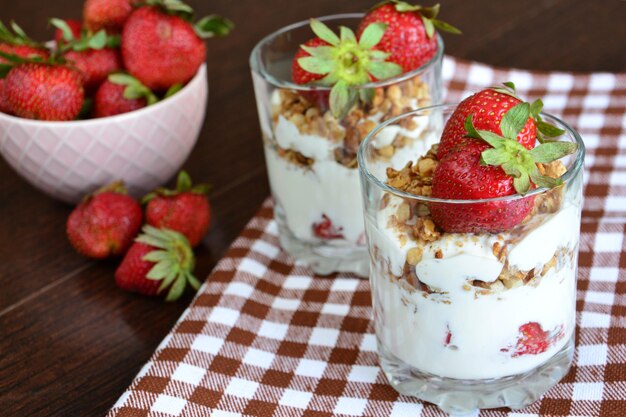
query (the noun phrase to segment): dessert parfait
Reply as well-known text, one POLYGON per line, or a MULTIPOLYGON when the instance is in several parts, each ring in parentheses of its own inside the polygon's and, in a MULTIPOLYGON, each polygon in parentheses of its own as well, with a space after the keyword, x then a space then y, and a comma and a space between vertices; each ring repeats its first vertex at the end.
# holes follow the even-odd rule
POLYGON ((393 386, 400 392, 432 402, 451 413, 466 413, 478 408, 508 407, 521 408, 533 402, 567 373, 573 356, 577 261, 582 193, 582 167, 584 148, 579 135, 558 119, 540 113, 542 105, 540 99, 531 104, 520 101, 512 84, 508 83, 503 87, 489 88, 472 95, 457 106, 443 105, 418 110, 389 121, 397 122, 404 118, 446 120, 443 131, 424 133, 439 138, 428 151, 417 155, 400 169, 386 165, 375 157, 379 132, 384 132, 384 124, 369 136, 359 151, 371 265, 370 275, 376 332, 382 368, 393 386))
MULTIPOLYGON (((436 19, 438 7, 428 9, 393 1, 377 6, 367 14, 336 15, 300 23, 284 28, 262 40, 252 52, 251 62, 269 180, 275 205, 275 215, 283 248, 322 275, 337 271, 351 271, 367 277, 368 266, 357 163, 357 150, 366 135, 379 124, 408 111, 440 102, 441 93, 441 63, 443 44, 434 27, 455 31, 452 27, 436 19), (389 18, 394 16, 404 16, 403 22, 389 18), (405 39, 400 32, 414 35, 405 39)), ((424 151, 430 146, 421 139, 424 127, 409 117, 388 125, 376 150, 378 158, 399 169, 415 152, 424 151)))

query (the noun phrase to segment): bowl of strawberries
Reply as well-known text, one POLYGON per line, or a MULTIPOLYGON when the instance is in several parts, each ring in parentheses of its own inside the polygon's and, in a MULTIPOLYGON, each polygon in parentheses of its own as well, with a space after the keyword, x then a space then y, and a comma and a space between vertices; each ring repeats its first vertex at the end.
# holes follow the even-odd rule
POLYGON ((205 38, 226 35, 233 25, 230 21, 214 15, 195 20, 192 8, 177 0, 149 0, 136 2, 128 0, 86 0, 82 21, 51 19, 50 23, 56 29, 54 42, 42 43, 33 40, 14 22, 6 26, 0 22, 0 152, 9 165, 31 184, 52 197, 68 202, 75 202, 101 185, 119 179, 125 182, 131 194, 138 196, 166 182, 182 165, 195 145, 204 119, 208 92, 205 38))

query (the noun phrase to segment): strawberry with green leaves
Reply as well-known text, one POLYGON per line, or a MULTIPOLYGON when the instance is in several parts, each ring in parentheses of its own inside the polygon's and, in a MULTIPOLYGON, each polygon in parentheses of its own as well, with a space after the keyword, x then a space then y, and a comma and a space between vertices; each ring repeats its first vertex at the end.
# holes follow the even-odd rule
POLYGON ((72 212, 68 218, 66 226, 66 232, 70 242, 76 251, 88 257, 100 259, 124 254, 132 244, 141 226, 143 217, 141 207, 137 201, 127 195, 127 190, 122 182, 118 181, 102 188, 85 198, 72 212))
POLYGON ((193 9, 179 0, 146 0, 145 5, 134 10, 125 23, 122 35, 122 53, 125 66, 130 74, 138 79, 149 88, 155 91, 164 91, 177 84, 183 85, 193 78, 206 57, 206 47, 203 39, 218 36, 226 36, 234 25, 228 20, 215 15, 207 16, 192 24, 193 17, 193 9))
POLYGON ((440 8, 439 4, 429 7, 409 4, 403 1, 392 0, 381 2, 368 12, 361 22, 357 31, 359 37, 371 23, 383 23, 387 25, 387 30, 382 38, 375 48, 390 54, 389 61, 396 63, 402 67, 404 73, 417 69, 431 60, 438 50, 438 42, 436 34, 436 29, 459 35, 459 30, 451 25, 437 19, 440 8))
POLYGON ((135 78, 127 74, 119 73, 109 75, 108 79, 100 85, 94 97, 93 110, 93 116, 97 118, 112 116, 125 113, 139 109, 156 103, 158 99, 154 93, 135 78))
POLYGON ((86 90, 91 91, 95 90, 112 72, 122 69, 122 61, 118 48, 120 41, 119 36, 109 36, 103 29, 95 33, 89 32, 81 32, 80 36, 76 38, 74 32, 67 22, 60 19, 51 19, 51 24, 61 31, 63 42, 60 46, 59 52, 68 63, 78 69, 83 75, 84 86, 86 90))
POLYGON ((122 262, 115 272, 115 279, 116 285, 124 290, 150 296, 156 296, 162 294, 167 290, 166 301, 173 301, 181 297, 188 283, 195 290, 199 289, 200 283, 194 276, 195 257, 186 237, 180 233, 167 229, 160 229, 147 225, 145 225, 141 234, 127 252, 122 262))
POLYGON ((197 246, 207 232, 210 224, 210 207, 207 196, 210 187, 206 184, 192 185, 191 179, 185 171, 181 171, 178 176, 176 190, 159 188, 144 197, 143 202, 147 203, 146 210, 146 222, 154 227, 172 229, 185 235, 192 247, 197 246))
POLYGON ((342 119, 359 98, 365 102, 369 102, 373 93, 372 89, 358 89, 357 87, 375 80, 382 80, 401 74, 402 70, 400 66, 391 62, 387 62, 388 53, 373 49, 385 34, 386 24, 382 23, 373 23, 365 28, 358 39, 352 30, 346 27, 340 27, 339 37, 327 26, 317 19, 311 19, 311 27, 317 38, 310 40, 301 46, 294 59, 292 66, 292 76, 294 83, 326 87, 331 87, 329 98, 331 111, 335 117, 342 119))
MULTIPOLYGON (((531 105, 527 103, 519 103, 505 113, 497 127, 498 132, 476 128, 473 123, 474 113, 468 115, 464 125, 465 134, 457 139, 457 143, 443 156, 433 174, 432 196, 440 199, 473 200, 487 199, 510 196, 518 194, 523 196, 537 186, 551 188, 562 184, 562 180, 541 175, 537 163, 550 163, 576 151, 577 147, 576 143, 551 141, 529 149, 516 140, 527 124, 531 113, 531 105)), ((447 232, 463 233, 500 232, 510 229, 518 224, 526 217, 533 207, 534 196, 529 197, 489 202, 459 204, 445 203, 432 203, 430 208, 433 219, 440 228, 447 232)), ((482 108, 487 115, 491 106, 482 108)))
MULTIPOLYGON (((472 113, 472 122, 476 129, 490 131, 501 135, 500 125, 505 113, 517 105, 524 102, 516 94, 514 83, 506 82, 502 86, 486 88, 463 100, 457 107, 446 124, 438 149, 437 155, 440 160, 463 139, 466 133, 465 126, 467 118, 472 113)), ((528 105, 530 110, 528 118, 517 135, 516 140, 526 148, 531 149, 535 146, 537 138, 541 139, 563 135, 563 131, 542 121, 540 115, 543 105, 542 100, 538 99, 528 105)))

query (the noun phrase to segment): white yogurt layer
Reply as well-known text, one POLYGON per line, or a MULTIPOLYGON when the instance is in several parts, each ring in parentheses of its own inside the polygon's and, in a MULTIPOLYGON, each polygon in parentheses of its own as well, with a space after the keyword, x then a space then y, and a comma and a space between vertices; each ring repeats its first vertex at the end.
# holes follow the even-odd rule
MULTIPOLYGON (((342 144, 320 136, 300 133, 296 125, 280 115, 274 130, 274 139, 281 148, 294 150, 315 161, 312 166, 306 169, 295 165, 279 157, 275 149, 270 145, 266 145, 265 152, 269 179, 273 196, 281 206, 285 214, 287 225, 296 238, 305 241, 318 241, 313 232, 313 224, 320 222, 325 214, 346 239, 343 243, 365 245, 364 232, 363 205, 358 170, 346 167, 335 161, 334 150, 342 144)), ((416 140, 410 146, 400 149, 387 165, 400 166, 429 149, 433 141, 416 140)), ((423 131, 424 123, 413 130, 401 129, 403 135, 412 138, 418 138, 423 131)), ((333 244, 342 244, 339 239, 328 241, 333 244)), ((389 126, 395 131, 394 135, 400 131, 394 126, 389 126)))
MULTIPOLYGON (((527 285, 501 292, 479 295, 462 287, 470 280, 477 279, 492 283, 500 274, 504 266, 493 253, 493 243, 498 242, 503 245, 511 237, 507 234, 445 234, 435 242, 422 244, 423 254, 421 261, 415 266, 416 276, 432 289, 443 293, 426 295, 396 278, 401 276, 408 251, 418 244, 389 225, 389 220, 403 200, 393 196, 386 207, 378 212, 375 226, 370 228, 372 243, 378 248, 381 261, 374 267, 372 284, 376 311, 378 336, 387 348, 402 360, 420 370, 441 376, 464 379, 496 378, 525 372, 543 363, 563 347, 571 335, 575 325, 575 265, 570 263, 553 268, 534 285, 527 285), (521 325, 532 322, 538 322, 546 332, 563 326, 564 336, 544 353, 512 357, 511 351, 503 352, 506 347, 514 347, 521 325), (449 345, 445 343, 448 330, 452 336, 449 345), (438 250, 444 255, 440 260, 434 256, 438 250)), ((509 264, 523 272, 543 265, 561 248, 574 249, 578 240, 579 210, 573 205, 567 205, 555 214, 535 217, 536 226, 515 244, 508 244, 509 264)))

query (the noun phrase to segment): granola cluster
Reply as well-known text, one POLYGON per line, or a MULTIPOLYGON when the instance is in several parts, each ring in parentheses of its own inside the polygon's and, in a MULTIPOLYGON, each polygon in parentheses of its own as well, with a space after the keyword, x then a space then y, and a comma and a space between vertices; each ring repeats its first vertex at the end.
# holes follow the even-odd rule
MULTIPOLYGON (((430 104, 430 98, 427 84, 419 77, 414 77, 408 80, 386 87, 376 88, 371 103, 357 103, 341 121, 333 116, 328 108, 321 108, 319 103, 312 103, 309 96, 300 94, 292 90, 278 90, 278 103, 272 108, 272 120, 275 127, 281 116, 295 125, 301 134, 313 135, 327 139, 337 145, 334 151, 335 161, 349 168, 357 168, 356 154, 360 144, 367 135, 375 128, 377 124, 416 108, 430 104)), ((405 147, 411 139, 398 133, 392 144, 376 150, 382 158, 389 158, 393 156, 397 148, 405 147)), ((406 118, 400 121, 399 125, 408 130, 413 130, 417 127, 415 122, 410 118, 406 118)), ((310 158, 291 157, 287 160, 303 166, 311 166, 300 162, 310 158)), ((289 155, 288 150, 283 149, 278 155, 289 155)), ((272 144, 281 150, 277 143, 272 144)))
MULTIPOLYGON (((483 295, 515 288, 524 285, 537 285, 541 277, 553 268, 558 268, 568 260, 573 261, 574 253, 572 249, 560 248, 549 261, 540 268, 527 271, 520 271, 508 265, 508 245, 515 243, 539 223, 531 220, 537 215, 556 213, 560 209, 563 198, 563 187, 561 186, 536 196, 532 211, 522 223, 511 231, 508 240, 496 241, 493 245, 493 253, 504 265, 501 275, 493 282, 474 280, 466 284, 465 290, 475 290, 477 295, 483 295)), ((414 266, 421 261, 425 244, 442 238, 445 233, 437 227, 432 218, 427 204, 408 199, 397 206, 394 214, 390 216, 387 226, 401 232, 400 243, 403 247, 410 239, 419 245, 408 250, 402 278, 414 288, 431 295, 434 291, 421 282, 416 275, 414 266)), ((387 168, 387 185, 418 196, 431 196, 433 174, 438 164, 436 144, 429 151, 415 162, 409 162, 400 170, 387 168)), ((548 164, 537 164, 540 172, 553 178, 559 178, 565 173, 566 169, 562 162, 557 160, 548 164)), ((381 209, 388 206, 390 197, 387 193, 381 201, 381 209)), ((444 254, 440 250, 435 253, 435 258, 442 259, 444 254)), ((456 243, 462 246, 462 241, 456 243)))

